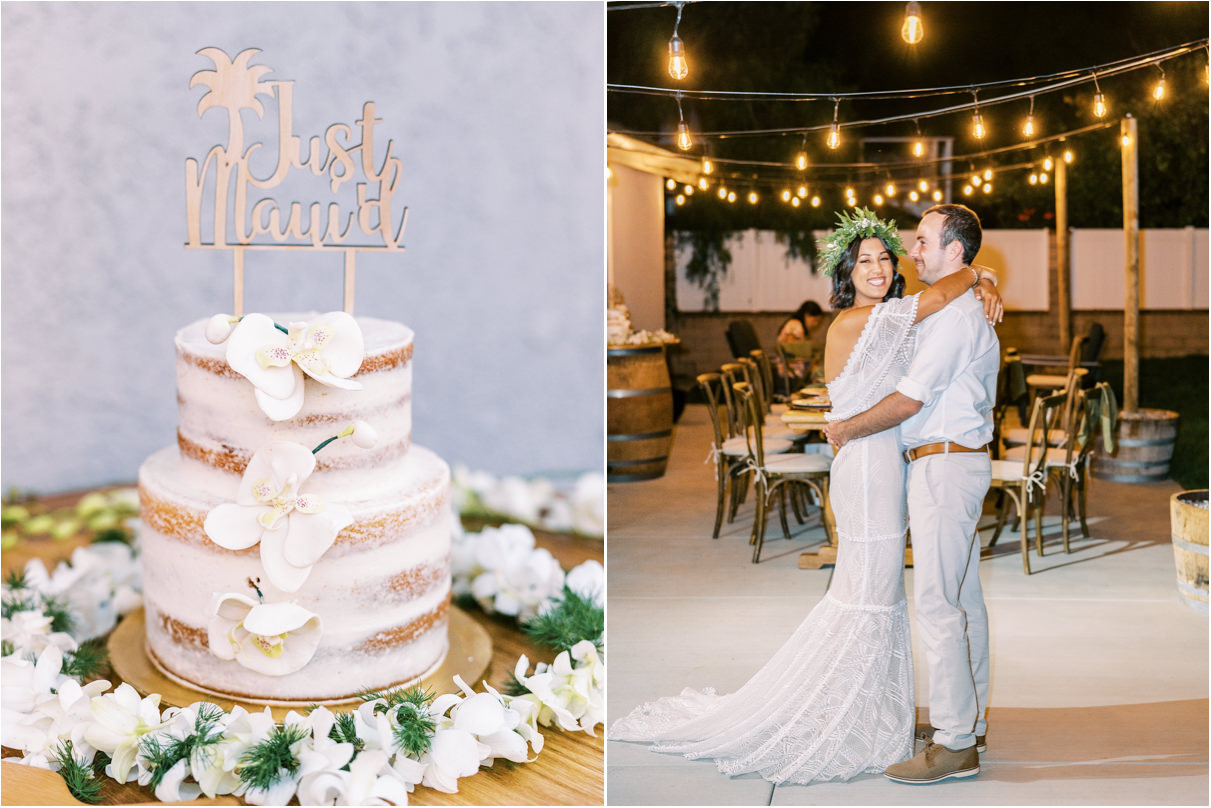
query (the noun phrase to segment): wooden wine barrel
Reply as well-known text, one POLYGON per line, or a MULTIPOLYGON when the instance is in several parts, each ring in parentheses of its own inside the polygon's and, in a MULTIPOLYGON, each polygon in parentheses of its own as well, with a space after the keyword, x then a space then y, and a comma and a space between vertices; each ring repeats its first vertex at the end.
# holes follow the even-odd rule
POLYGON ((1208 612, 1208 532, 1209 526, 1208 489, 1179 492, 1171 497, 1171 512, 1172 538, 1177 576, 1177 587, 1185 603, 1201 612, 1208 612))
POLYGON ((673 399, 671 383, 663 346, 658 344, 644 346, 607 348, 607 482, 628 482, 658 478, 665 472, 673 434, 673 399))
POLYGON ((1118 482, 1153 482, 1168 479, 1180 414, 1171 410, 1141 409, 1134 412, 1120 412, 1115 454, 1109 457, 1100 449, 1093 454, 1092 474, 1095 478, 1118 482))

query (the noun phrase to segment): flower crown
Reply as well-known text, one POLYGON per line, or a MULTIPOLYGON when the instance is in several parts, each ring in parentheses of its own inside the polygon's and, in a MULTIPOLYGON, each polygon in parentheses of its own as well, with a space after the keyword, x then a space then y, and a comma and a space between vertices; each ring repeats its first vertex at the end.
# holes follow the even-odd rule
POLYGON ((838 212, 838 225, 829 238, 819 242, 818 261, 824 275, 830 277, 853 241, 859 238, 879 237, 894 254, 902 255, 906 254, 894 220, 883 221, 871 210, 857 207, 852 217, 845 211, 838 212))

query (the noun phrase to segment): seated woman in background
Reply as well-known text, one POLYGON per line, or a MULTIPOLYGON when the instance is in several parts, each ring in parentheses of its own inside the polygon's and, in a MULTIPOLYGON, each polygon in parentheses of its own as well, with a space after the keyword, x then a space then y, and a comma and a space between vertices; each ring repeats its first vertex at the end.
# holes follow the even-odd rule
POLYGON ((792 388, 810 383, 817 368, 822 366, 823 346, 828 327, 827 318, 819 304, 812 300, 806 300, 799 307, 780 327, 777 337, 777 345, 786 363, 790 377, 787 382, 792 388))

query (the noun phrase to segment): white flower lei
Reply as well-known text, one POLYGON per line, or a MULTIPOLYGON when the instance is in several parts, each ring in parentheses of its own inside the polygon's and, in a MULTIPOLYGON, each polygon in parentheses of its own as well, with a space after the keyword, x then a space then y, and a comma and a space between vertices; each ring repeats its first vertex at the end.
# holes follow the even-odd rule
MULTIPOLYGON (((392 732, 400 712, 386 709, 382 698, 360 704, 351 714, 362 749, 328 736, 338 716, 322 706, 304 715, 291 711, 279 725, 269 709, 253 714, 238 706, 228 713, 205 701, 161 710, 158 693, 143 698, 130 686, 101 680, 85 684, 63 672, 64 654, 76 651, 80 642, 108 633, 120 616, 140 606, 138 554, 126 544, 106 542, 78 549, 50 575, 38 559, 27 563, 24 588, 3 587, 4 602, 17 607, 0 626, 3 641, 0 743, 22 753, 11 761, 57 771, 65 740, 77 762, 90 766, 99 751, 111 756, 104 773, 119 781, 153 785, 157 799, 168 802, 233 793, 250 803, 285 805, 296 795, 302 804, 402 805, 417 784, 450 793, 458 792, 458 781, 502 757, 517 763, 529 762, 544 746, 539 726, 590 733, 604 720, 605 667, 592 640, 586 638, 528 674, 529 662, 523 654, 513 674, 529 692, 518 696, 504 695, 485 683, 480 693, 455 676, 458 692, 440 696, 424 708, 434 726, 427 752, 413 758, 396 746, 392 732), (295 732, 290 749, 299 764, 267 788, 257 789, 242 781, 235 771, 246 751, 287 728, 295 732), (157 774, 140 751, 149 742, 164 746, 188 737, 204 724, 211 739, 204 754, 194 753, 157 774), (72 634, 53 630, 46 597, 79 618, 72 634)), ((524 617, 545 611, 566 585, 601 605, 605 573, 597 561, 588 561, 566 574, 545 549, 535 548, 533 534, 523 525, 509 525, 454 537, 451 562, 455 593, 472 593, 485 609, 524 617)))

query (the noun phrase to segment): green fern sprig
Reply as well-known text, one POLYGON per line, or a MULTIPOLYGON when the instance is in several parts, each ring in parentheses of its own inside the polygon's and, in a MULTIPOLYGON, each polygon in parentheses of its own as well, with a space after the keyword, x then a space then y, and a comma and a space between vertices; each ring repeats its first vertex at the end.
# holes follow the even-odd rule
POLYGON ((297 773, 300 762, 293 750, 293 746, 306 738, 308 733, 307 728, 297 723, 283 726, 276 726, 267 738, 247 750, 240 760, 239 778, 251 788, 262 790, 267 790, 282 779, 283 770, 290 775, 297 773))
POLYGON ((26 589, 28 585, 24 570, 11 569, 5 576, 4 585, 13 590, 22 590, 26 589))
POLYGON ((405 702, 399 706, 396 713, 398 725, 393 729, 394 743, 395 747, 414 759, 418 759, 429 750, 436 725, 435 721, 424 706, 418 706, 411 702, 405 702))
POLYGON ((108 650, 103 640, 99 638, 94 638, 79 645, 75 652, 65 654, 65 659, 61 672, 78 679, 83 683, 104 677, 108 674, 110 667, 108 650))
POLYGON ((64 780, 70 793, 81 802, 91 804, 96 804, 100 802, 101 782, 91 767, 82 763, 76 759, 72 753, 72 741, 66 739, 54 749, 54 756, 60 766, 59 773, 64 780))
POLYGON ((223 740, 222 731, 215 731, 217 723, 225 714, 221 707, 210 703, 202 703, 195 718, 193 733, 183 738, 172 738, 161 733, 149 733, 140 740, 140 755, 146 762, 146 767, 152 774, 150 785, 154 788, 159 786, 167 772, 179 761, 188 759, 197 752, 207 761, 213 752, 212 747, 223 740))
POLYGON ((604 610, 590 599, 565 586, 563 593, 548 611, 525 622, 522 627, 525 634, 537 643, 554 649, 558 652, 571 649, 577 642, 587 639, 593 641, 600 656, 604 650, 604 610))
POLYGON ((353 713, 347 712, 335 714, 335 721, 327 737, 338 743, 352 743, 355 752, 361 752, 365 746, 365 742, 356 733, 356 721, 353 713))

